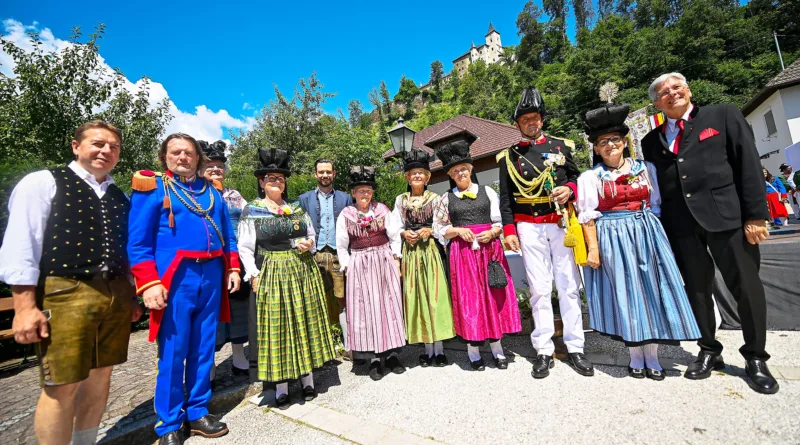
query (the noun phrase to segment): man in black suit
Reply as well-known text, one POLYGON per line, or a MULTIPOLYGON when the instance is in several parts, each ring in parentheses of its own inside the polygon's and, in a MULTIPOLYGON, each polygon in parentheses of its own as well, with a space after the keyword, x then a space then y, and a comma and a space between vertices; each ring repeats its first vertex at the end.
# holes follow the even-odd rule
POLYGON ((727 286, 737 301, 745 343, 739 350, 746 360, 746 370, 751 388, 760 393, 775 394, 780 386, 770 373, 766 363, 770 355, 765 351, 766 333, 766 306, 764 290, 758 273, 760 260, 759 245, 768 235, 765 220, 769 218, 765 195, 765 185, 753 134, 743 116, 735 106, 730 104, 699 107, 691 103, 692 94, 684 76, 678 73, 669 73, 659 77, 650 85, 649 94, 655 106, 664 112, 668 121, 649 133, 642 140, 643 157, 655 165, 662 198, 662 221, 684 279, 687 292, 702 335, 698 342, 701 350, 697 358, 688 368, 684 375, 688 379, 703 379, 710 376, 712 369, 722 369, 724 365, 721 355, 723 345, 715 339, 716 323, 712 298, 712 282, 716 263, 727 286))

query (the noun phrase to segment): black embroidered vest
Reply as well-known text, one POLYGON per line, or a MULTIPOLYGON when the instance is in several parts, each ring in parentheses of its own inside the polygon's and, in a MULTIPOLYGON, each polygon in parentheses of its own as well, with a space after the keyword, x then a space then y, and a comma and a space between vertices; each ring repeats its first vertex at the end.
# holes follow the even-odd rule
POLYGON ((130 271, 126 252, 127 242, 127 229, 130 201, 116 185, 110 185, 101 200, 92 188, 69 167, 51 169, 56 185, 56 190, 44 235, 42 258, 40 264, 41 277, 56 276, 83 279, 87 279, 106 269, 115 277, 124 276, 130 271))
POLYGON ((455 227, 462 227, 481 224, 491 224, 491 202, 485 190, 485 186, 478 186, 479 190, 475 199, 463 198, 465 199, 458 198, 452 191, 448 191, 448 212, 450 216, 451 224, 455 227))

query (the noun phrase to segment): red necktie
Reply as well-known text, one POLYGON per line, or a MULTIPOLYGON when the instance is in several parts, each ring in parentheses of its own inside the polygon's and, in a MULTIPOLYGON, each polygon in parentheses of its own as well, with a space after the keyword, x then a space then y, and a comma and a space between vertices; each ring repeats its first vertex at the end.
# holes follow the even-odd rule
POLYGON ((673 152, 676 156, 678 153, 680 140, 681 140, 684 128, 684 119, 680 119, 676 121, 676 125, 679 127, 679 131, 674 141, 673 148, 673 152))

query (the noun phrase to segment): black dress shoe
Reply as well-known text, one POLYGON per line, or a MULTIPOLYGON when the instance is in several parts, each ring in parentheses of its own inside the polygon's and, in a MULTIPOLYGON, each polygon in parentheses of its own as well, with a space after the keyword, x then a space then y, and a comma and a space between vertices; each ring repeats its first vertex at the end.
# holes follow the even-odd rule
POLYGON ((419 356, 419 365, 422 367, 427 367, 431 365, 433 360, 434 359, 430 357, 426 354, 423 354, 419 356))
POLYGON ((249 375, 249 369, 242 369, 232 365, 232 375, 237 376, 245 376, 249 375))
POLYGON ((164 435, 159 438, 158 445, 181 445, 183 442, 183 438, 181 433, 178 429, 178 431, 173 431, 164 435))
POLYGON ((633 368, 629 366, 628 369, 628 374, 632 377, 636 379, 641 379, 645 378, 644 371, 643 369, 639 368, 633 368))
POLYGON ((645 370, 646 377, 653 380, 658 381, 663 381, 665 378, 663 371, 650 369, 649 368, 645 370))
POLYGON ((400 374, 405 373, 406 369, 400 362, 397 356, 393 355, 386 360, 386 366, 391 372, 396 374, 400 374))
POLYGON ((765 361, 760 359, 748 359, 746 362, 746 373, 750 379, 748 385, 756 392, 764 394, 773 394, 777 393, 779 389, 779 385, 775 378, 771 374, 765 361))
POLYGON ((287 409, 290 405, 290 398, 288 394, 283 394, 277 398, 275 402, 275 406, 279 409, 283 410, 287 409))
POLYGON ((533 366, 532 375, 535 379, 540 379, 549 376, 550 371, 549 370, 555 366, 555 362, 553 361, 552 356, 540 354, 538 354, 533 366))
POLYGON ((485 369, 485 364, 482 358, 478 360, 469 362, 471 363, 471 368, 475 371, 484 371, 485 369))
POLYGON ((383 377, 383 367, 380 360, 376 360, 371 363, 369 367, 369 375, 372 380, 375 381, 381 380, 383 377))
POLYGON ((720 370, 724 369, 724 362, 721 356, 701 351, 696 360, 690 364, 684 374, 684 377, 689 379, 696 380, 708 378, 711 374, 712 370, 720 370))
POLYGON ((584 376, 594 376, 594 369, 592 363, 587 359, 583 353, 568 353, 568 362, 573 369, 578 373, 584 376))
POLYGON ((440 354, 435 356, 434 361, 434 365, 437 367, 442 367, 446 366, 450 363, 449 362, 447 358, 444 354, 440 354))
POLYGON ((508 361, 505 357, 501 359, 494 357, 494 362, 497 369, 507 369, 508 367, 508 361))
POLYGON ((197 435, 208 438, 214 438, 223 436, 229 432, 228 428, 226 424, 218 420, 215 416, 209 414, 189 423, 190 431, 191 436, 197 435))
POLYGON ((303 391, 304 400, 306 401, 310 401, 314 400, 317 396, 317 392, 316 392, 315 388, 309 385, 304 388, 303 391))

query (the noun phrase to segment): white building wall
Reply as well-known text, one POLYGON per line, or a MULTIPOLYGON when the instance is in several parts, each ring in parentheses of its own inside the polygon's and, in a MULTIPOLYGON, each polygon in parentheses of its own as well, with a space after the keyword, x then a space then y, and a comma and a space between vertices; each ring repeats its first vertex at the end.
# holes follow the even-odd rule
POLYGON ((786 89, 779 90, 781 97, 792 143, 800 142, 800 84, 786 89))
POLYGON ((745 117, 750 124, 754 133, 756 146, 760 155, 765 156, 769 153, 777 151, 777 153, 769 154, 767 158, 762 158, 761 163, 766 168, 774 175, 779 173, 778 166, 786 161, 783 149, 792 144, 792 138, 784 109, 784 105, 781 95, 781 91, 776 91, 758 107, 745 117), (764 116, 771 109, 777 130, 775 134, 771 137, 767 134, 767 128, 764 116))

